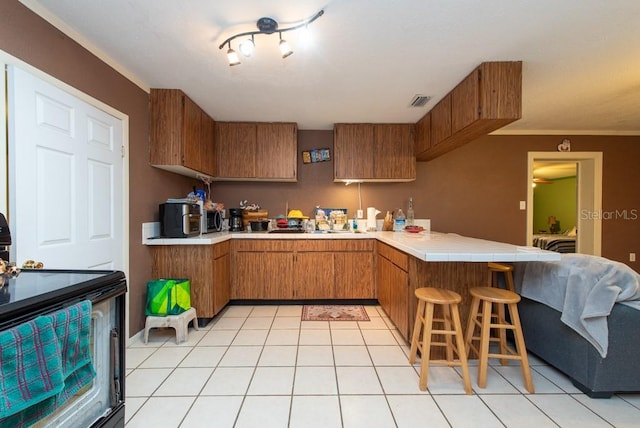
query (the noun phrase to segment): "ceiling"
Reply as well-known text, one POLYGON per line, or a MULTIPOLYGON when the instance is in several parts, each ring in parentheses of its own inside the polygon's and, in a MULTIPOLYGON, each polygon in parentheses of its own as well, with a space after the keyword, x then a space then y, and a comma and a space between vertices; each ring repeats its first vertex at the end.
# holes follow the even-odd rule
POLYGON ((577 162, 549 161, 543 162, 533 162, 533 177, 539 179, 548 179, 550 180, 562 178, 575 177, 577 173, 577 162))
POLYGON ((111 0, 89 1, 67 0, 20 0, 143 88, 181 88, 216 120, 295 121, 301 129, 331 129, 335 122, 415 122, 481 62, 523 60, 523 117, 498 132, 518 134, 601 134, 640 135, 640 0, 489 0, 310 0, 294 2, 290 0, 111 0), (278 35, 256 35, 256 53, 236 67, 229 67, 225 50, 217 47, 232 34, 256 30, 256 20, 265 16, 278 20, 281 29, 310 17, 322 9, 326 13, 309 26, 314 43, 302 48, 297 32, 282 33, 296 53, 283 60, 278 53, 278 35), (421 109, 408 106, 415 94, 432 95, 431 101, 421 109))

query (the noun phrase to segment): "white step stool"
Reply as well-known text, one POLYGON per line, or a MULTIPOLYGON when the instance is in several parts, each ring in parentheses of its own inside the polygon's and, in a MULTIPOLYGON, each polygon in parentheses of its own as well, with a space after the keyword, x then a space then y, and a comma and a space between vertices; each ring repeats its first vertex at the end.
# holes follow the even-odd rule
POLYGON ((193 325, 195 330, 199 330, 196 311, 193 307, 178 315, 156 316, 147 316, 146 319, 144 334, 144 344, 148 343, 148 335, 150 329, 155 328, 167 327, 175 329, 176 335, 176 344, 180 344, 186 340, 188 336, 188 328, 189 322, 193 320, 193 325))

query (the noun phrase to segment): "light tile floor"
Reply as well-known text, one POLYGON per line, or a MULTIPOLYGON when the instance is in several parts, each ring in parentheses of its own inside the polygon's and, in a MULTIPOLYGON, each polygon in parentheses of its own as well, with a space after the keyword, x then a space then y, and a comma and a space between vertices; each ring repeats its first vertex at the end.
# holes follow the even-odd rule
POLYGON ((536 393, 528 394, 523 386, 518 364, 503 366, 493 360, 485 390, 477 387, 475 365, 470 367, 474 394, 465 395, 458 368, 430 367, 428 391, 423 392, 418 389, 418 364, 411 366, 407 360, 409 349, 380 307, 366 306, 370 322, 301 322, 301 306, 229 306, 207 326, 197 331, 191 329, 187 343, 176 345, 173 329, 153 329, 146 344, 136 337, 127 349, 126 427, 180 427, 343 428, 436 427, 640 427, 640 394, 617 395, 609 399, 591 399, 578 391, 564 375, 530 356, 536 393))

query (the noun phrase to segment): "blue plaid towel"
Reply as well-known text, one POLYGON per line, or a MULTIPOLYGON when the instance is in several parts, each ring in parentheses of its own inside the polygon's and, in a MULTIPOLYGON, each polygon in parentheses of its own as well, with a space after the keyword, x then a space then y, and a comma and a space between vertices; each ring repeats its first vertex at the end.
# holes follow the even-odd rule
POLYGON ((64 387, 64 380, 58 342, 53 325, 53 319, 49 316, 42 316, 18 326, 0 333, 0 420, 23 410, 37 403, 47 399, 61 392, 64 387))
POLYGON ((57 359, 60 384, 54 394, 40 399, 31 401, 31 404, 18 413, 11 413, 9 417, 3 418, 0 414, 0 427, 9 426, 13 428, 29 426, 50 414, 80 390, 91 382, 95 376, 95 372, 91 359, 91 301, 83 301, 47 316, 41 318, 47 319, 50 324, 50 328, 53 333, 53 342, 56 350, 50 354, 57 359))

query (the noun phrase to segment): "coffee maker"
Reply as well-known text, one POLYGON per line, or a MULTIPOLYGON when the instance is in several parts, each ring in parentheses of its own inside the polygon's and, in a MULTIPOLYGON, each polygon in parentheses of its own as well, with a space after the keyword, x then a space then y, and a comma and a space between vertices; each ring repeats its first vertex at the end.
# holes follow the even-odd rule
POLYGON ((238 208, 232 208, 228 210, 230 214, 229 223, 229 230, 232 232, 244 231, 242 209, 238 208))

